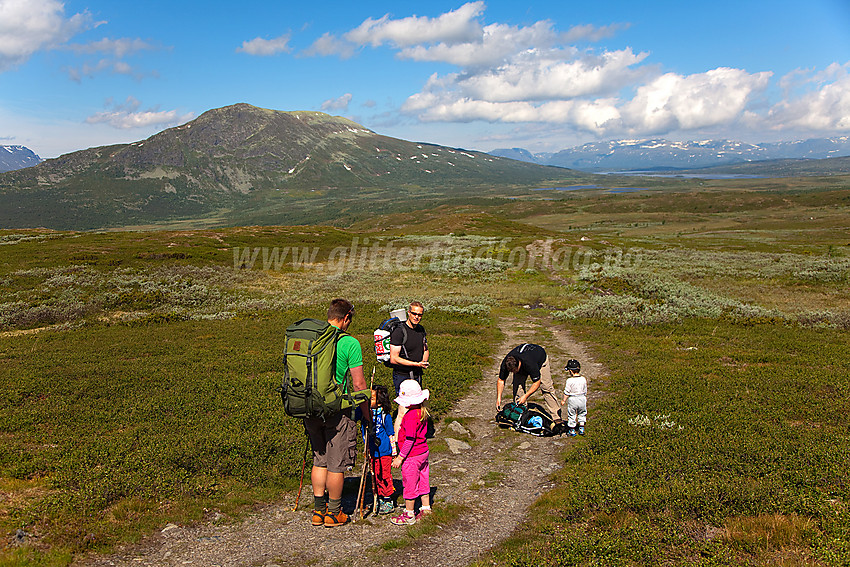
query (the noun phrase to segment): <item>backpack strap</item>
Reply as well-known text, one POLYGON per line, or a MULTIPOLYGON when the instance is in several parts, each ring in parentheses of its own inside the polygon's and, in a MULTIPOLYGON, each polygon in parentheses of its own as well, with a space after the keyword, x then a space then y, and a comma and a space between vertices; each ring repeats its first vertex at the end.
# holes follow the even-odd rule
MULTIPOLYGON (((348 333, 336 327, 335 335, 333 339, 334 356, 333 359, 334 380, 336 380, 336 371, 338 351, 337 348, 339 340, 348 333)), ((350 373, 350 369, 346 369, 346 374, 343 378, 343 383, 341 386, 343 390, 343 394, 348 394, 348 382, 347 378, 350 373)))
MULTIPOLYGON (((354 418, 354 414, 359 404, 365 401, 368 402, 371 398, 371 388, 355 391, 350 391, 349 385, 350 381, 350 367, 346 372, 341 387, 343 391, 342 395, 350 404, 351 417, 354 418)), ((350 334, 337 328, 333 342, 334 346, 334 356, 333 363, 334 369, 336 368, 338 351, 336 347, 339 340, 344 336, 351 336, 350 334)))
POLYGON ((408 353, 406 347, 406 342, 408 337, 407 330, 407 326, 405 322, 402 322, 401 325, 403 335, 402 348, 403 349, 405 358, 409 357, 408 356, 408 353))

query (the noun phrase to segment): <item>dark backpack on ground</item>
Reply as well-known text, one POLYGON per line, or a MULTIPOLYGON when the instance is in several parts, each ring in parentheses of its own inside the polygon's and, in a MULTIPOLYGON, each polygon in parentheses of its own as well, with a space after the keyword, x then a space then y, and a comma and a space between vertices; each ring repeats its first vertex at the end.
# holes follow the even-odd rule
POLYGON ((280 392, 287 415, 300 418, 311 417, 325 418, 351 407, 358 403, 349 391, 348 384, 339 385, 335 378, 337 357, 336 349, 338 340, 347 333, 324 321, 308 318, 297 321, 286 329, 284 340, 284 375, 280 392))
POLYGON ((500 427, 507 428, 537 436, 545 437, 562 434, 562 428, 554 425, 552 418, 545 409, 537 404, 520 405, 510 402, 496 414, 495 419, 500 427))

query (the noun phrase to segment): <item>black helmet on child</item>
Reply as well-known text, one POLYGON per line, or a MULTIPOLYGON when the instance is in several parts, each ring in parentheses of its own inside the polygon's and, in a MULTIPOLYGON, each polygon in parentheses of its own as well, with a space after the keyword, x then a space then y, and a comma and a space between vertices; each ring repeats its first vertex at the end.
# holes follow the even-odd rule
POLYGON ((579 371, 580 369, 580 364, 578 360, 574 359, 569 359, 565 367, 565 370, 572 371, 579 371))

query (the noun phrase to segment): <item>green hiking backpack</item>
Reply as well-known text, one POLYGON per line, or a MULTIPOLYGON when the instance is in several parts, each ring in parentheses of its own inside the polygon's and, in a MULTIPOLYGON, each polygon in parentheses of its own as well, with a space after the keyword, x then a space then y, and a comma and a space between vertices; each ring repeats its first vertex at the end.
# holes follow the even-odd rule
POLYGON ((347 333, 326 322, 307 318, 295 322, 286 329, 284 340, 284 376, 280 391, 286 414, 297 418, 313 417, 326 418, 342 410, 350 408, 360 401, 355 402, 355 397, 349 392, 348 384, 338 384, 335 378, 336 366, 336 349, 339 338, 347 333))

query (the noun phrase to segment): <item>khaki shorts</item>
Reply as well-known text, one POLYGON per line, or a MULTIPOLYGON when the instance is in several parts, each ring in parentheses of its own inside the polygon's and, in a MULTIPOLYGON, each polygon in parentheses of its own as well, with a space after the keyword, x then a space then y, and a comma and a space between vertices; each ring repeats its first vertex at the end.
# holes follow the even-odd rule
POLYGON ((346 412, 341 412, 325 420, 318 418, 305 418, 304 423, 313 451, 313 467, 327 468, 330 473, 344 473, 355 464, 357 436, 357 425, 346 412))
MULTIPOLYGON (((542 395, 547 409, 553 419, 559 419, 560 411, 561 406, 556 396, 551 374, 548 358, 548 355, 540 368, 541 380, 539 391, 542 395)), ((531 386, 527 385, 528 377, 517 380, 515 373, 513 376, 513 394, 515 403, 527 390, 531 386)))

